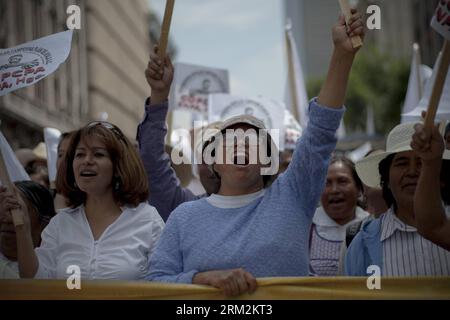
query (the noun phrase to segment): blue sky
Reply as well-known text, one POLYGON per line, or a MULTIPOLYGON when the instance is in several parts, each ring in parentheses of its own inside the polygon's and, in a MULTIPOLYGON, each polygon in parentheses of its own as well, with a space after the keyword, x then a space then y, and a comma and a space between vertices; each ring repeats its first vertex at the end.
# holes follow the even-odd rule
MULTIPOLYGON (((252 96, 261 95, 283 101, 286 81, 286 61, 284 47, 284 41, 283 2, 279 0, 176 0, 173 16, 170 35, 178 50, 177 62, 189 63, 227 69, 230 71, 231 94, 252 96)), ((149 0, 150 9, 155 10, 162 20, 166 0, 149 0)))

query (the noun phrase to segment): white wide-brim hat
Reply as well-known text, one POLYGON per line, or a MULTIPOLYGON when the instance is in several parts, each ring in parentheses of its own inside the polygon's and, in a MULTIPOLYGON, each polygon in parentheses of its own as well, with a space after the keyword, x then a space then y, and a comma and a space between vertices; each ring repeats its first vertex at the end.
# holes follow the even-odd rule
MULTIPOLYGON (((356 172, 364 184, 373 188, 380 187, 379 163, 390 155, 407 151, 412 151, 411 144, 413 134, 415 133, 414 127, 416 123, 411 122, 398 125, 393 129, 392 129, 387 138, 386 147, 386 151, 371 155, 359 161, 355 164, 356 172)), ((450 150, 444 150, 443 159, 450 159, 450 150)))

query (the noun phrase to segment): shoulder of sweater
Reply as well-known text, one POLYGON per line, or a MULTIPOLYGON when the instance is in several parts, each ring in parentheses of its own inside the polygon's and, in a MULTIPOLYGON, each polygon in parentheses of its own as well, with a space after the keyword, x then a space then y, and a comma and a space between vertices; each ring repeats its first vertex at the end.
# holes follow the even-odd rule
POLYGON ((207 205, 206 197, 203 197, 198 199, 190 201, 187 201, 181 204, 173 210, 169 217, 169 219, 174 219, 183 220, 190 217, 191 216, 196 214, 207 208, 208 203, 207 205))

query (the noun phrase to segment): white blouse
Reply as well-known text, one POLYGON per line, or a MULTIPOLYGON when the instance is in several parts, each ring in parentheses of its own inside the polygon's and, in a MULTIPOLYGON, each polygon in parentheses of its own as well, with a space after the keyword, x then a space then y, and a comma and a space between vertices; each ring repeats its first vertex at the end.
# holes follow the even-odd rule
POLYGON ((34 278, 66 279, 73 274, 67 272, 68 267, 72 265, 78 266, 81 272, 81 280, 100 279, 127 280, 137 280, 142 279, 148 274, 149 259, 161 234, 164 227, 164 222, 155 208, 146 203, 141 203, 136 208, 124 207, 122 213, 112 224, 107 227, 99 239, 95 242, 86 216, 83 205, 73 209, 67 208, 60 211, 50 222, 43 232, 41 246, 35 249, 39 262, 39 268, 34 278))

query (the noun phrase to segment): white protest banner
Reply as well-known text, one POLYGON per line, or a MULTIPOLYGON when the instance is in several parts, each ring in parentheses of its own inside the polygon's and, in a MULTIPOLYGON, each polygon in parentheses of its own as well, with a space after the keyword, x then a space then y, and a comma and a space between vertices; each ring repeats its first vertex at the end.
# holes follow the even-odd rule
POLYGON ((434 29, 446 39, 450 42, 450 0, 440 0, 439 3, 432 20, 431 25, 434 29))
MULTIPOLYGON (((31 180, 29 176, 15 155, 15 154, 6 139, 0 130, 0 149, 2 154, 6 169, 12 182, 21 181, 27 181, 31 180)), ((2 181, 0 181, 0 184, 5 183, 2 181)))
POLYGON ((208 95, 214 93, 229 93, 229 76, 227 70, 220 69, 181 63, 176 63, 174 78, 169 99, 169 106, 173 109, 181 109, 200 114, 204 120, 208 115, 207 106, 208 108, 208 95))
MULTIPOLYGON (((234 96, 226 94, 211 94, 209 97, 209 122, 223 121, 235 116, 247 114, 262 120, 268 130, 274 129, 278 130, 279 137, 284 137, 284 123, 285 107, 283 103, 270 99, 259 96, 257 97, 250 97, 234 96)), ((284 139, 280 139, 280 141, 274 138, 274 142, 279 150, 284 150, 284 139)))
POLYGON ((4 95, 15 90, 32 85, 54 72, 67 58, 70 52, 73 30, 58 33, 25 43, 18 46, 6 49, 0 49, 0 96, 4 95))
POLYGON ((52 128, 44 128, 44 139, 46 147, 47 154, 47 158, 48 174, 50 183, 53 188, 56 180, 57 170, 58 149, 58 145, 60 140, 61 133, 59 130, 52 128))

